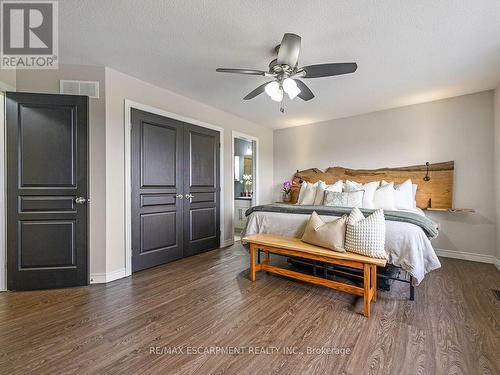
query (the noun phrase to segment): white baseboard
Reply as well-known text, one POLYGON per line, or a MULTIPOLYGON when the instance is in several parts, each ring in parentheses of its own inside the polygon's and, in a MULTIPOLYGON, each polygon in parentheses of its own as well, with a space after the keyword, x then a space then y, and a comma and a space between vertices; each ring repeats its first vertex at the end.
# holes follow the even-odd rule
POLYGON ((126 277, 126 273, 125 268, 124 268, 106 273, 94 273, 90 275, 90 283, 92 284, 107 283, 121 278, 126 277))
POLYGON ((231 246, 234 244, 234 239, 227 239, 229 240, 221 241, 220 248, 223 248, 231 246))
POLYGON ((471 261, 478 262, 493 264, 500 272, 500 260, 495 257, 496 256, 490 255, 479 254, 475 253, 463 252, 453 250, 439 249, 435 249, 437 255, 443 257, 458 259, 471 261))

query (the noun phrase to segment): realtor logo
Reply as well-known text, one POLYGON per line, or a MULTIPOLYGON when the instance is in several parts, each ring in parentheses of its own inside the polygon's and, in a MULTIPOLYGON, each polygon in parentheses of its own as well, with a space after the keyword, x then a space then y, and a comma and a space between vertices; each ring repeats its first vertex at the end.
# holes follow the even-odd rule
POLYGON ((58 60, 58 1, 1 1, 1 45, 0 68, 5 69, 56 69, 58 60))

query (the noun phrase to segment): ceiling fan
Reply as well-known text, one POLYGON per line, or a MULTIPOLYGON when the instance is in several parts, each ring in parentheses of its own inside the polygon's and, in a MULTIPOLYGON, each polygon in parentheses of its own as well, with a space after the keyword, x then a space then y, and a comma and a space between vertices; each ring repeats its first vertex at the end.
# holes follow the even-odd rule
POLYGON ((301 44, 301 37, 292 33, 285 33, 281 42, 275 49, 278 55, 277 58, 270 62, 268 71, 248 69, 220 68, 215 69, 217 72, 264 76, 273 78, 272 81, 264 83, 248 94, 242 99, 247 100, 251 99, 264 92, 273 100, 281 103, 280 110, 283 114, 284 110, 283 104, 284 94, 285 92, 292 101, 297 96, 305 101, 313 99, 314 95, 304 82, 298 78, 316 78, 333 76, 351 73, 355 72, 357 68, 357 63, 332 63, 320 64, 298 67, 298 61, 301 44))

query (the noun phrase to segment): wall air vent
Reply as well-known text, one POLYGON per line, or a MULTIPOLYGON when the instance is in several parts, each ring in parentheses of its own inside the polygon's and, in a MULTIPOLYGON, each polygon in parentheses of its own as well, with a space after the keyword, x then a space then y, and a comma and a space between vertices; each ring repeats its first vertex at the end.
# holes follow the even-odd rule
POLYGON ((66 80, 60 80, 60 94, 79 95, 83 95, 98 99, 99 97, 99 81, 88 81, 66 80))

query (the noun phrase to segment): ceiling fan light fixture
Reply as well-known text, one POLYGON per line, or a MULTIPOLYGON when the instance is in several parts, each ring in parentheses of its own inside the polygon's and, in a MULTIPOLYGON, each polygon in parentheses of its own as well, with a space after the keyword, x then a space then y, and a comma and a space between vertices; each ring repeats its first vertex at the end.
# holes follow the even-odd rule
POLYGON ((301 46, 301 36, 291 33, 285 33, 280 44, 274 49, 277 53, 277 57, 270 62, 266 71, 262 70, 235 68, 217 68, 216 72, 272 77, 272 82, 265 82, 243 97, 243 100, 250 100, 265 92, 272 100, 282 103, 280 109, 283 114, 284 110, 283 101, 285 92, 292 101, 296 96, 305 101, 311 101, 315 96, 309 88, 302 80, 303 79, 330 77, 353 73, 357 70, 357 64, 354 62, 338 63, 328 63, 300 66, 298 62, 301 46))
POLYGON ((277 81, 272 81, 265 86, 265 91, 268 96, 273 100, 279 102, 281 102, 283 98, 283 91, 280 85, 277 81))
POLYGON ((285 92, 286 92, 291 100, 293 100, 301 91, 298 87, 296 81, 290 78, 286 78, 283 82, 283 88, 285 92))
POLYGON ((265 91, 268 96, 272 97, 273 95, 277 95, 280 90, 279 83, 275 81, 272 81, 265 86, 265 91))
POLYGON ((276 93, 270 96, 273 101, 280 102, 283 100, 283 90, 279 89, 280 90, 276 93))

